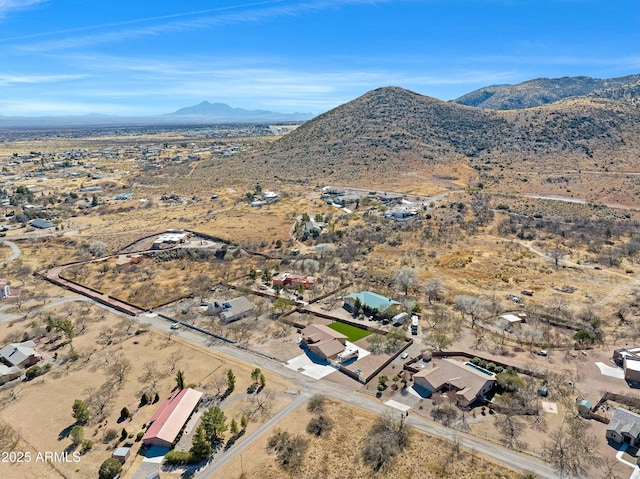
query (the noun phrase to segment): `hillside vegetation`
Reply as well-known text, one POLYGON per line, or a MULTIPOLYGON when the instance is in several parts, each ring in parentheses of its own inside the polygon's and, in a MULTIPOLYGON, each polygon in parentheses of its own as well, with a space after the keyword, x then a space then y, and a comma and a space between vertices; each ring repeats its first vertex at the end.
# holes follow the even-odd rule
POLYGON ((588 97, 568 98, 555 103, 524 110, 493 111, 445 102, 396 87, 379 88, 315 118, 291 133, 249 154, 232 158, 215 165, 216 172, 221 167, 238 180, 247 178, 283 180, 289 182, 332 182, 367 187, 373 183, 379 188, 397 186, 398 178, 412 178, 416 181, 429 181, 447 166, 472 167, 475 171, 473 180, 499 193, 509 193, 521 190, 546 194, 566 194, 566 184, 559 185, 552 178, 563 176, 570 177, 570 192, 591 201, 622 202, 629 198, 629 188, 634 192, 640 188, 628 174, 638 172, 640 111, 632 99, 635 90, 630 85, 600 95, 619 99, 588 97), (602 191, 602 182, 594 179, 594 174, 606 175, 612 191, 602 191))
POLYGON ((514 85, 502 85, 485 87, 469 93, 455 100, 458 104, 488 109, 507 110, 531 108, 558 101, 566 98, 593 95, 608 97, 608 92, 636 84, 640 81, 640 75, 630 75, 624 77, 609 79, 598 79, 585 76, 573 77, 566 77, 555 79, 542 78, 531 80, 514 85))

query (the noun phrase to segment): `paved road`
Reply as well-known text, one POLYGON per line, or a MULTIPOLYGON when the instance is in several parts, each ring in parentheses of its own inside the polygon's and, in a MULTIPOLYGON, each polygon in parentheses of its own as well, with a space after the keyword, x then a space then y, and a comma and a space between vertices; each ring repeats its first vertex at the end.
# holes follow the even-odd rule
POLYGON ((232 446, 229 450, 217 453, 208 465, 197 473, 196 477, 201 478, 213 478, 218 471, 229 461, 239 454, 270 428, 303 404, 310 398, 310 394, 300 394, 296 399, 275 415, 246 437, 237 445, 232 446))
POLYGON ((5 240, 3 240, 0 244, 4 244, 10 247, 12 251, 12 253, 10 257, 0 262, 0 266, 3 266, 8 264, 16 259, 21 255, 21 251, 17 244, 11 241, 5 240))
MULTIPOLYGON (((178 330, 177 335, 184 339, 194 343, 212 348, 220 353, 255 365, 263 370, 285 377, 296 383, 304 393, 295 402, 302 401, 314 394, 321 394, 339 400, 352 406, 377 414, 383 414, 391 408, 374 399, 339 384, 324 380, 317 381, 304 375, 293 372, 280 363, 218 341, 213 341, 193 331, 178 330)), ((456 440, 462 447, 467 448, 515 470, 534 474, 541 479, 556 479, 560 477, 553 467, 537 458, 518 453, 480 438, 457 431, 417 415, 410 414, 407 420, 408 424, 425 433, 450 440, 456 440)), ((158 317, 150 318, 143 315, 139 319, 167 332, 169 322, 158 317)), ((255 437, 251 435, 231 449, 246 447, 255 437)), ((207 475, 196 477, 213 477, 207 475)), ((286 413, 277 416, 285 417, 286 413)), ((215 458, 212 464, 217 463, 215 458)))
MULTIPOLYGON (((0 308, 0 323, 15 321, 23 319, 29 315, 50 309, 66 303, 75 302, 88 302, 93 301, 88 298, 80 296, 79 297, 63 298, 48 298, 48 303, 42 306, 34 308, 19 314, 10 313, 4 313, 3 310, 14 307, 14 305, 7 305, 7 307, 0 308)), ((112 311, 109 307, 110 312, 112 311)))

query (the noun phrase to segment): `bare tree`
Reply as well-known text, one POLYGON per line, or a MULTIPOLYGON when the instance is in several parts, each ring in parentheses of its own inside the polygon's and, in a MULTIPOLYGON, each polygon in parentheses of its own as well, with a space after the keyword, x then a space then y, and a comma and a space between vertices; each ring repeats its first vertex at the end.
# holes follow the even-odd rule
POLYGON ((526 443, 519 439, 523 432, 526 424, 523 421, 513 414, 507 413, 509 414, 501 414, 496 417, 495 423, 496 427, 501 434, 500 441, 506 446, 512 449, 516 449, 521 450, 526 448, 526 443))
POLYGON ((432 278, 424 285, 423 290, 427 296, 429 304, 441 301, 444 295, 444 290, 442 282, 439 278, 432 278))
POLYGON ((101 241, 93 241, 89 246, 88 250, 92 255, 96 257, 100 257, 104 256, 107 250, 107 244, 101 241))
POLYGON ((117 385, 121 387, 125 383, 126 379, 132 368, 131 362, 126 358, 122 356, 117 356, 115 360, 108 366, 107 372, 117 385))
POLYGON ((249 400, 249 405, 245 412, 246 416, 251 419, 257 416, 263 421, 270 417, 273 405, 274 396, 271 391, 262 391, 262 392, 252 395, 249 400))
POLYGON ((158 388, 158 384, 162 377, 162 375, 156 366, 154 362, 148 362, 144 364, 144 371, 138 380, 142 383, 147 385, 145 392, 148 392, 153 394, 157 392, 158 388))
POLYGON ((409 290, 418 283, 417 274, 416 270, 413 268, 407 267, 403 267, 398 269, 393 272, 393 277, 392 282, 394 286, 401 291, 406 295, 408 295, 409 290))
POLYGON ((18 436, 11 426, 3 422, 0 425, 0 450, 10 452, 17 445, 18 441, 18 436))
POLYGON ((108 415, 115 395, 115 390, 110 382, 106 382, 99 388, 89 388, 86 392, 88 397, 86 401, 91 411, 94 418, 99 421, 108 415))
POLYGON ((404 415, 398 421, 392 417, 390 412, 378 417, 366 437, 364 443, 361 453, 365 462, 372 464, 374 471, 379 471, 395 456, 408 446, 410 441, 409 436, 409 430, 404 420, 404 415))
POLYGON ((542 451, 543 457, 546 461, 554 465, 562 475, 566 474, 576 476, 589 476, 589 471, 602 462, 597 454, 597 442, 595 437, 590 431, 590 425, 584 420, 578 416, 566 416, 561 426, 550 434, 551 441, 545 444, 542 451))
POLYGON ((555 247, 548 252, 549 256, 554 262, 555 267, 558 268, 560 263, 567 254, 567 252, 561 248, 559 247, 555 247))
POLYGON ((173 373, 174 371, 177 367, 178 363, 182 357, 182 354, 178 351, 173 351, 167 358, 167 365, 169 369, 169 373, 173 373))
POLYGON ((481 313, 485 310, 485 306, 483 302, 478 298, 473 296, 460 294, 454 297, 454 303, 457 309, 461 311, 463 315, 466 314, 470 316, 472 323, 471 327, 473 328, 480 317, 481 313))

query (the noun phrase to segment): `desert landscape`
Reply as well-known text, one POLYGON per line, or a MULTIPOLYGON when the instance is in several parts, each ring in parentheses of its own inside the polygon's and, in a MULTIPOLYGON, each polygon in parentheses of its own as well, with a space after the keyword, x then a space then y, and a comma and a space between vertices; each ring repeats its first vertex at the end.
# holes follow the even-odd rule
MULTIPOLYGON (((637 75, 571 97, 522 109, 480 108, 466 101, 444 102, 395 87, 378 89, 304 123, 130 128, 120 132, 108 127, 62 130, 13 130, 2 133, 2 302, 0 306, 0 345, 27 357, 18 369, 4 358, 0 410, 4 457, 0 469, 17 477, 121 477, 355 477, 598 477, 628 477, 637 459, 633 439, 614 440, 619 411, 639 412, 633 363, 640 334, 640 207, 638 191, 638 115, 636 95, 619 97, 619 90, 637 92, 637 75), (164 407, 184 392, 199 398, 183 416, 179 433, 166 440, 152 435, 164 407), (462 368, 462 380, 446 368, 462 368)), ((514 87, 499 94, 531 102, 529 89, 514 87)))

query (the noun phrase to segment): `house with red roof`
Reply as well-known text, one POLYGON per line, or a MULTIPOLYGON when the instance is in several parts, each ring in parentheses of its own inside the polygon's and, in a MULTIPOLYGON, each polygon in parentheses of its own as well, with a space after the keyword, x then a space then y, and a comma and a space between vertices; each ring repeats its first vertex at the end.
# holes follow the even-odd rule
POLYGON ((158 408, 152 416, 150 420, 151 424, 142 439, 143 443, 148 446, 172 447, 176 439, 195 409, 201 398, 203 393, 190 388, 174 391, 171 397, 164 401, 158 408))

